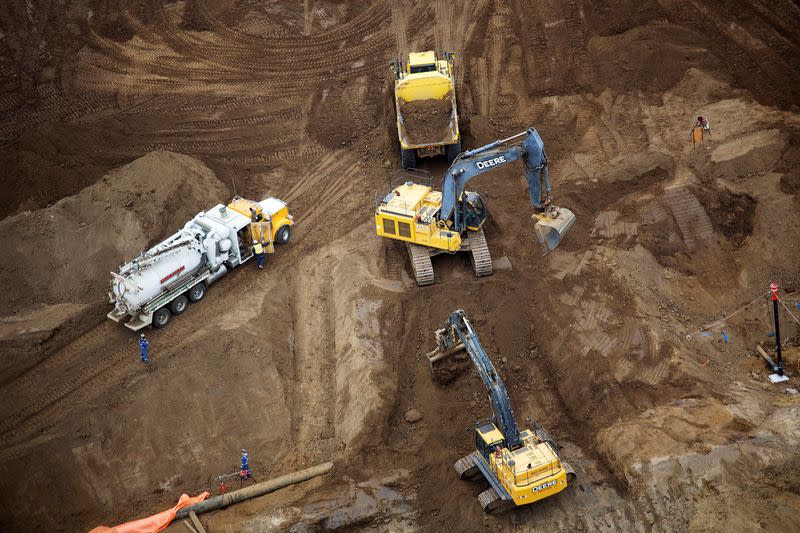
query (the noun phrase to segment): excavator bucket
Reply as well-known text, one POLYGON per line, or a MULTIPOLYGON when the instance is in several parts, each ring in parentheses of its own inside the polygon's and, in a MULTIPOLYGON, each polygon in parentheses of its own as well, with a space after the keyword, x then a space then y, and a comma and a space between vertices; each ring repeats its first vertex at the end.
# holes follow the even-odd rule
POLYGON ((534 214, 533 218, 535 222, 534 229, 537 239, 542 246, 545 254, 556 248, 575 222, 576 218, 574 214, 570 210, 565 208, 553 207, 549 213, 534 214))
POLYGON ((436 381, 447 383, 453 380, 459 373, 460 362, 466 359, 465 348, 463 344, 459 342, 447 349, 444 339, 447 331, 443 328, 435 331, 435 337, 437 342, 437 346, 433 351, 426 353, 426 358, 432 378, 436 381))

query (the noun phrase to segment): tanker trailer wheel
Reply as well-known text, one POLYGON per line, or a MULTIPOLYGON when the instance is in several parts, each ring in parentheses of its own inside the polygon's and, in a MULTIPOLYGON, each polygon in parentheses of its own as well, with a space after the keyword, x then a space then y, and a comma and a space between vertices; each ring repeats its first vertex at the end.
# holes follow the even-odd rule
POLYGON ((163 307, 154 312, 152 320, 152 324, 154 328, 159 329, 165 327, 169 323, 171 316, 170 310, 167 307, 163 307))
POLYGON ((170 302, 169 307, 170 310, 173 315, 178 315, 185 311, 188 306, 188 299, 185 294, 180 295, 170 302))
POLYGON ((200 301, 204 297, 206 292, 206 288, 205 284, 201 282, 193 286, 188 292, 188 299, 193 303, 200 301))
POLYGON ((278 244, 286 244, 289 240, 291 235, 291 231, 290 226, 286 225, 280 228, 276 233, 275 240, 278 244))

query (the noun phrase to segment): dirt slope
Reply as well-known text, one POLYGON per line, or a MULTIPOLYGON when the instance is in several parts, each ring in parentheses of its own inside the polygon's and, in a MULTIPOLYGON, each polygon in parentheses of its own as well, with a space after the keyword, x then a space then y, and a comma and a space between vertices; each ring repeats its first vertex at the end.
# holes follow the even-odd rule
MULTIPOLYGON (((137 359, 133 337, 105 321, 58 349, 39 340, 13 347, 9 357, 37 348, 41 359, 23 374, 4 366, 0 397, 0 490, 15 502, 0 506, 0 529, 76 531, 147 514, 171 504, 180 493, 219 488, 213 477, 233 471, 239 448, 246 445, 260 479, 330 458, 337 462, 333 475, 205 517, 211 530, 313 529, 506 531, 549 530, 670 531, 784 530, 797 528, 797 399, 765 383, 760 363, 747 356, 771 329, 764 300, 709 330, 710 336, 690 334, 761 295, 773 278, 788 292, 800 288, 796 180, 800 163, 800 9, 795 2, 673 1, 544 2, 534 7, 516 0, 262 3, 233 0, 114 2, 81 0, 67 4, 13 1, 0 14, 0 160, 4 165, 0 228, 78 202, 110 171, 153 151, 179 152, 202 160, 217 176, 201 171, 208 183, 231 184, 244 196, 274 195, 285 199, 298 220, 292 242, 270 258, 266 273, 243 269, 151 339, 156 370, 146 373, 137 359), (485 231, 498 266, 493 277, 476 279, 463 256, 436 258, 437 285, 420 289, 411 284, 403 247, 371 236, 372 203, 398 159, 388 60, 411 50, 446 49, 456 53, 459 109, 467 149, 534 125, 546 143, 557 203, 575 211, 579 220, 559 249, 542 258, 529 226, 530 206, 518 168, 501 169, 470 184, 486 194, 491 216, 485 231), (432 348, 432 333, 457 306, 466 309, 509 387, 516 414, 536 418, 554 435, 579 473, 577 486, 556 498, 497 517, 484 517, 474 499, 482 487, 457 480, 450 465, 470 449, 466 427, 489 412, 482 386, 468 370, 445 387, 432 383, 420 356, 432 348), (697 113, 711 118, 712 139, 693 149, 688 130, 697 113), (417 424, 404 421, 411 407, 424 416, 417 424)), ((47 313, 25 318, 32 329, 48 331, 100 297, 107 269, 92 273, 81 259, 62 259, 65 268, 87 273, 85 290, 49 294, 47 313)), ((195 213, 206 204, 192 192, 166 190, 154 200, 195 213)), ((151 237, 163 226, 140 224, 123 244, 151 237)), ((25 301, 2 301, 6 314, 26 315, 25 301)), ((36 251, 49 243, 32 230, 25 245, 36 251)), ((21 287, 30 282, 18 271, 5 284, 21 287)), ((425 167, 438 176, 445 166, 433 160, 425 167)), ((784 337, 798 336, 787 314, 784 337)), ((4 250, 15 241, 5 232, 4 250)))
POLYGON ((48 207, 8 217, 0 221, 0 236, 6 253, 0 255, 0 282, 6 289, 0 307, 0 348, 5 363, 0 376, 5 380, 34 365, 43 356, 100 322, 106 313, 106 294, 109 272, 175 231, 199 211, 229 199, 229 193, 204 164, 188 156, 166 152, 154 152, 113 171, 91 186, 48 207))

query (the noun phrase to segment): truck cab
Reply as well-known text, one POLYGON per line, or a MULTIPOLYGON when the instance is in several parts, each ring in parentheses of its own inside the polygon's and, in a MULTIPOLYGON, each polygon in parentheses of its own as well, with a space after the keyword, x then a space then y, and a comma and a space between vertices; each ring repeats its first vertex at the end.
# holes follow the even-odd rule
POLYGON ((263 222, 268 232, 262 235, 261 225, 248 225, 247 230, 247 236, 250 242, 256 241, 273 242, 284 244, 289 240, 291 233, 291 227, 294 223, 294 219, 288 212, 288 208, 284 201, 271 197, 261 201, 257 202, 239 197, 235 197, 228 206, 228 208, 248 218, 253 222, 263 222))
MULTIPOLYGON (((427 72, 433 72, 437 70, 437 65, 438 61, 434 52, 428 51, 429 52, 410 53, 407 65, 407 74, 415 74, 427 72)), ((447 61, 441 61, 443 68, 447 67, 447 61)))

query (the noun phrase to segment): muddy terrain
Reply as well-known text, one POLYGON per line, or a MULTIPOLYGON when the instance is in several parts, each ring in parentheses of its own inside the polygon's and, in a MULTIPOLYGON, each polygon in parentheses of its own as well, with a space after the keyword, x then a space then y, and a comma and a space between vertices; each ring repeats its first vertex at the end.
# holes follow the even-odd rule
MULTIPOLYGON (((221 490, 215 477, 236 471, 239 449, 247 447, 256 479, 263 480, 328 460, 336 463, 328 476, 201 517, 209 531, 538 531, 788 531, 800 529, 800 397, 770 383, 754 348, 774 346, 767 290, 771 280, 781 285, 787 372, 800 373, 797 345, 800 290, 800 7, 791 0, 621 0, 601 2, 431 1, 72 0, 61 2, 11 0, 0 14, 0 162, 4 169, 0 203, 0 279, 5 288, 0 303, 0 531, 80 531, 146 516, 173 505, 181 494, 221 490), (403 245, 374 236, 374 198, 400 163, 388 60, 413 51, 431 49, 455 52, 459 113, 466 150, 535 126, 546 144, 556 203, 575 211, 577 222, 559 248, 544 257, 535 239, 521 166, 508 165, 469 184, 486 198, 491 216, 484 229, 496 267, 492 277, 475 278, 466 255, 436 257, 436 284, 417 288, 403 245), (269 257, 264 272, 248 265, 211 287, 207 297, 161 330, 149 331, 153 369, 140 362, 134 333, 105 318, 109 271, 171 234, 190 216, 234 195, 283 198, 297 221, 291 241, 269 257), (475 498, 483 486, 458 480, 451 465, 471 449, 470 425, 491 413, 480 379, 467 369, 445 386, 432 380, 422 356, 434 347, 433 333, 456 307, 465 309, 507 385, 518 419, 534 418, 553 435, 578 475, 575 485, 556 497, 500 515, 485 516, 475 498), (701 145, 693 146, 689 132, 698 113, 710 118, 712 130, 701 145)), ((446 169, 441 159, 420 163, 437 177, 446 169)))

